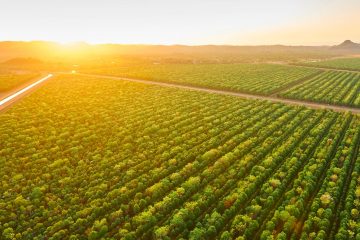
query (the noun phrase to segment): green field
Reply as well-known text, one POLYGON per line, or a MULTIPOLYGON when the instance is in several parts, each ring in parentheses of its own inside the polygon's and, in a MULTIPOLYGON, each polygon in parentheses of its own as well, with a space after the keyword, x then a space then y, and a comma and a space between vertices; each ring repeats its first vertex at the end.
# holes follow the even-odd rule
MULTIPOLYGON (((355 115, 316 110, 261 101, 252 101, 234 97, 105 79, 63 75, 55 78, 5 112, 0 114, 0 183, 0 231, 4 239, 235 239, 333 239, 360 239, 360 219, 359 215, 360 189, 360 117, 355 115)), ((305 75, 301 70, 295 78, 305 75)), ((278 75, 281 82, 289 82, 278 75)))
POLYGON ((35 78, 39 76, 39 74, 29 73, 25 74, 5 73, 0 73, 0 93, 9 91, 26 83, 35 78))
POLYGON ((280 94, 281 96, 303 100, 308 100, 332 104, 346 105, 351 106, 360 107, 360 74, 355 73, 345 72, 327 71, 308 80, 301 84, 295 86, 291 88, 280 94))
POLYGON ((337 58, 339 59, 334 59, 321 61, 306 63, 306 65, 314 66, 331 68, 338 69, 356 70, 360 70, 360 58, 337 58))
POLYGON ((103 67, 91 69, 82 69, 81 72, 124 77, 162 82, 166 82, 217 89, 261 95, 277 95, 285 98, 317 102, 322 103, 348 106, 355 107, 360 107, 360 73, 342 72, 331 71, 291 66, 271 64, 169 64, 125 65, 118 64, 117 66, 103 67))
POLYGON ((295 81, 316 73, 319 70, 298 67, 286 66, 271 64, 148 64, 142 65, 114 66, 84 70, 85 72, 126 77, 165 82, 171 82, 189 85, 202 86, 219 89, 261 94, 270 94, 281 87, 288 85, 295 81))

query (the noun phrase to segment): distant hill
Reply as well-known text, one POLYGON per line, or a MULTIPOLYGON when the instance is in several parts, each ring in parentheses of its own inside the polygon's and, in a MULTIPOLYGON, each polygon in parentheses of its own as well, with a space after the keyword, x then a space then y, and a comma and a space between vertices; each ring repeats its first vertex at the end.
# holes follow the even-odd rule
POLYGON ((58 44, 50 42, 42 42, 38 41, 30 42, 16 42, 9 41, 5 42, 0 42, 0 61, 3 62, 7 61, 11 59, 22 58, 35 58, 40 59, 45 56, 53 56, 54 54, 53 55, 54 50, 58 44))
POLYGON ((27 65, 40 64, 44 63, 41 60, 33 58, 14 58, 4 62, 4 64, 9 65, 27 65))
POLYGON ((338 45, 332 47, 333 50, 350 51, 360 52, 360 44, 358 43, 353 42, 350 40, 345 40, 344 42, 338 45))
POLYGON ((124 62, 127 59, 131 59, 154 62, 190 62, 194 63, 213 62, 232 63, 237 62, 294 61, 306 59, 319 59, 342 55, 343 51, 328 51, 332 48, 328 46, 289 46, 279 45, 257 46, 206 45, 198 46, 174 45, 135 45, 113 44, 106 44, 92 45, 84 43, 78 43, 74 45, 62 45, 57 43, 51 42, 36 41, 32 42, 0 42, 0 64, 12 59, 16 62, 21 62, 29 58, 36 59, 44 62, 50 62, 58 64, 67 63, 78 64, 78 62, 91 61, 98 63, 100 59, 113 58, 117 58, 124 62))

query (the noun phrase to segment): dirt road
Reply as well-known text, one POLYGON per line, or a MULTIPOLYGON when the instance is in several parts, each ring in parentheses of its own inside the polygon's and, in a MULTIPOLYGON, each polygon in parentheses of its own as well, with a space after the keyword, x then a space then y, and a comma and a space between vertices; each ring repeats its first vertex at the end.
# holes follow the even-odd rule
MULTIPOLYGON (((351 107, 320 103, 313 102, 300 100, 291 99, 287 99, 276 96, 267 96, 252 94, 229 91, 230 90, 220 90, 197 86, 191 86, 173 83, 169 83, 146 80, 129 78, 112 76, 80 73, 74 73, 77 75, 84 76, 104 78, 109 79, 118 80, 141 83, 145 84, 156 85, 166 87, 178 88, 191 90, 211 93, 216 94, 226 95, 239 97, 247 99, 263 100, 299 106, 304 106, 315 109, 328 109, 339 112, 351 112, 356 114, 360 114, 360 108, 351 107)), ((44 82, 54 76, 50 74, 20 90, 5 98, 0 101, 0 111, 1 111, 8 107, 38 87, 44 82)), ((75 74, 73 73, 65 72, 61 72, 58 74, 75 74)))
POLYGON ((329 109, 340 112, 351 112, 356 114, 360 114, 360 108, 351 107, 334 105, 304 101, 292 99, 286 99, 275 96, 267 96, 252 94, 242 93, 223 90, 210 89, 210 88, 194 86, 190 86, 173 83, 167 83, 154 81, 137 79, 121 77, 112 76, 104 75, 100 75, 80 73, 75 73, 78 75, 84 76, 104 78, 116 80, 120 80, 147 84, 154 85, 177 88, 192 90, 205 92, 218 94, 235 96, 247 99, 267 100, 268 101, 276 102, 293 105, 301 106, 305 106, 310 108, 319 109, 329 109))

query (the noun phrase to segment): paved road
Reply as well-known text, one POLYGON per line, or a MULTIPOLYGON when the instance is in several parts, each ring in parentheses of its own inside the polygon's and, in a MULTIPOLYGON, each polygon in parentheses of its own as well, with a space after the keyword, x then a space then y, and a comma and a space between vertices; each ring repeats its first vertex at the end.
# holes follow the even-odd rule
POLYGON ((343 106, 325 104, 299 100, 291 99, 286 99, 274 96, 264 96, 260 95, 243 93, 235 92, 224 90, 219 90, 202 87, 189 86, 173 83, 168 83, 146 80, 129 78, 112 76, 80 73, 76 73, 76 75, 105 78, 110 79, 141 83, 153 85, 157 85, 161 86, 177 88, 192 90, 205 92, 218 94, 235 96, 248 99, 267 100, 269 101, 283 103, 292 105, 303 106, 316 109, 329 109, 340 112, 350 112, 358 114, 360 113, 360 108, 358 108, 343 106))
POLYGON ((20 90, 16 91, 15 92, 0 100, 0 111, 1 111, 8 107, 20 99, 25 96, 32 91, 36 89, 36 87, 41 86, 39 85, 54 76, 52 75, 54 74, 48 74, 48 75, 28 85, 20 90))

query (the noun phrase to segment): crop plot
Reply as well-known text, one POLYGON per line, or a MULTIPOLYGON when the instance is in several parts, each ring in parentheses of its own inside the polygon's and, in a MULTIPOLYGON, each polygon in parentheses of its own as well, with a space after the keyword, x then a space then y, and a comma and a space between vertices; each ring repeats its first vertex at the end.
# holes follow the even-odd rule
POLYGON ((96 78, 63 75, 55 78, 0 116, 0 160, 1 166, 0 231, 25 239, 83 239, 113 238, 118 239, 212 239, 253 238, 306 239, 318 237, 336 236, 345 238, 358 236, 359 217, 357 213, 359 180, 359 116, 258 101, 245 100, 234 97, 96 78))

